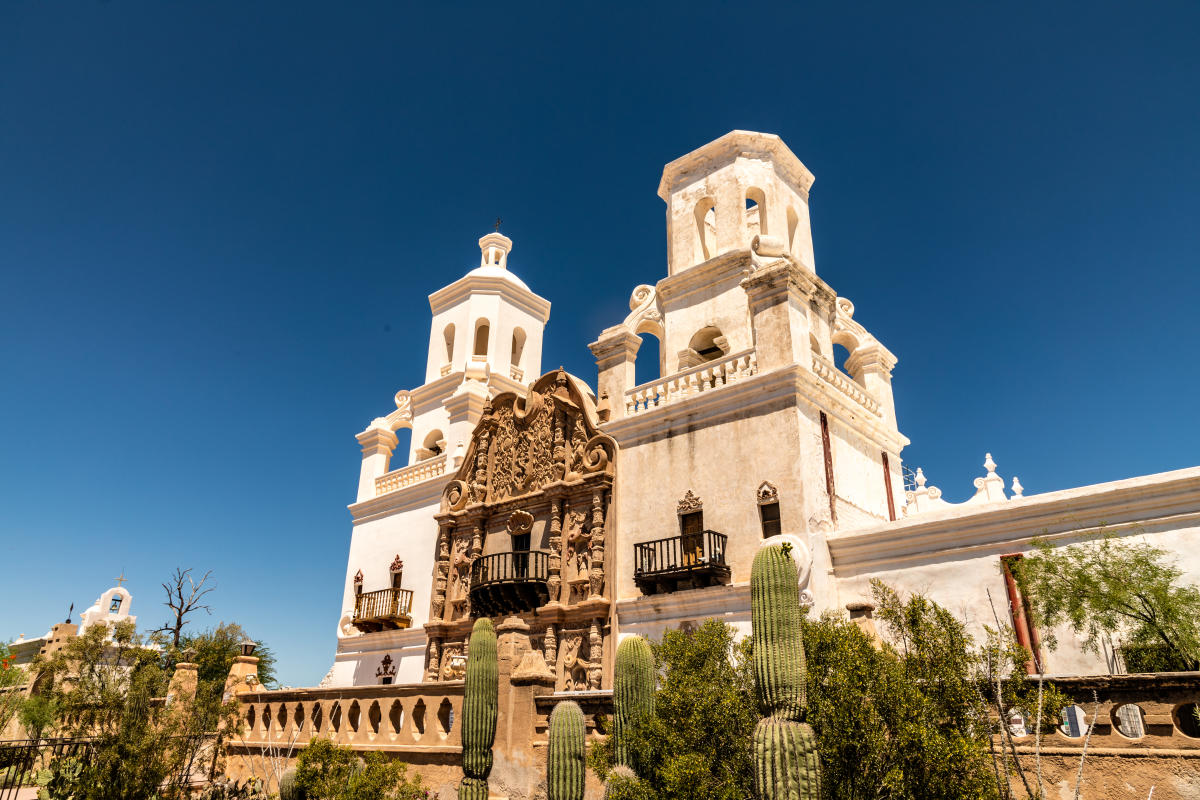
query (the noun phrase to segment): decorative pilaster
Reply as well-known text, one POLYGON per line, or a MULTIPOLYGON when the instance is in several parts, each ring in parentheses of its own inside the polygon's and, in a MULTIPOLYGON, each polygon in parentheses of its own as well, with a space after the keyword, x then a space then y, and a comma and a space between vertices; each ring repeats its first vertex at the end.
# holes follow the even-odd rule
POLYGON ((593 491, 592 522, 590 541, 590 591, 589 599, 601 599, 604 582, 604 517, 603 500, 604 492, 600 490, 593 491))
POLYGON ((635 372, 635 361, 642 339, 622 324, 605 330, 597 341, 589 344, 589 348, 594 355, 599 373, 598 390, 600 394, 608 394, 611 406, 611 419, 617 419, 624 416, 625 392, 636 385, 635 372))
POLYGON ((547 626, 544 637, 543 644, 545 661, 550 666, 551 670, 555 670, 558 656, 557 633, 557 627, 552 623, 547 626))
POLYGON ((551 502, 551 514, 549 536, 548 581, 549 599, 551 603, 560 601, 561 576, 562 512, 562 498, 554 497, 551 502))
POLYGON ((390 428, 386 419, 377 418, 367 429, 355 436, 362 449, 362 461, 357 499, 360 502, 376 496, 375 479, 382 476, 388 472, 391 455, 399 440, 390 428))
POLYGON ((588 672, 588 687, 592 690, 599 690, 601 686, 602 675, 603 671, 602 662, 603 643, 600 631, 600 622, 594 619, 591 623, 588 636, 588 659, 589 663, 588 672))

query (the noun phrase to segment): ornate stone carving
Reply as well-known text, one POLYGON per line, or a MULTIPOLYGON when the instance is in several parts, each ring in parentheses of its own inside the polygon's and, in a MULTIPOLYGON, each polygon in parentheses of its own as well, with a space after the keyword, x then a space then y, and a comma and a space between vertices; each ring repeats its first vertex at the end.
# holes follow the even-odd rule
POLYGON ((677 509, 679 514, 691 513, 702 509, 702 501, 689 489, 683 498, 678 502, 677 509))
POLYGON ((394 663, 390 654, 385 654, 376 672, 376 677, 380 679, 389 678, 394 678, 397 671, 397 667, 394 663))
POLYGON ((763 505, 778 502, 778 491, 776 487, 768 481, 763 481, 759 486, 756 492, 757 500, 759 505, 763 505))
POLYGON ((549 542, 550 554, 548 560, 548 575, 549 603, 560 602, 561 578, 561 551, 562 501, 558 498, 554 498, 551 503, 551 514, 549 536, 549 542))
POLYGON ((401 572, 403 570, 404 562, 397 553, 394 559, 390 566, 389 571, 393 573, 401 572))
POLYGON ((603 492, 598 490, 593 493, 592 510, 592 522, 589 542, 590 570, 589 574, 590 586, 590 598, 601 598, 604 581, 604 521, 603 492))
POLYGON ((507 523, 507 530, 510 536, 518 536, 530 532, 535 518, 529 512, 522 510, 516 510, 511 514, 507 523))
POLYGON ((356 573, 353 579, 353 582, 356 587, 362 586, 364 579, 363 573, 360 568, 356 573))
POLYGON ((602 641, 600 631, 600 625, 597 620, 593 620, 589 630, 589 645, 588 688, 592 690, 599 690, 601 686, 602 672, 602 641))
POLYGON ((429 642, 426 666, 425 681, 435 681, 439 679, 441 662, 440 657, 440 640, 436 638, 431 638, 429 642))

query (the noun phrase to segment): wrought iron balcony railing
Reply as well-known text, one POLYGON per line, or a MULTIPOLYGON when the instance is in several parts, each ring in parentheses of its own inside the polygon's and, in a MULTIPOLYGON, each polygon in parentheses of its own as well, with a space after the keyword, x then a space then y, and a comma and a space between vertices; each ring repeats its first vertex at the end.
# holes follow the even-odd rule
POLYGON ((513 551, 480 556, 472 563, 471 572, 470 597, 473 616, 493 616, 534 610, 547 602, 549 598, 548 579, 548 553, 543 551, 513 551))
POLYGON ((405 629, 412 625, 411 610, 413 594, 411 590, 391 588, 381 590, 361 593, 356 596, 353 624, 361 630, 371 632, 386 629, 405 629))
POLYGON ((644 593, 651 594, 673 591, 677 589, 698 588, 729 582, 730 571, 724 559, 728 536, 711 530, 705 530, 699 533, 680 535, 634 545, 635 570, 634 581, 644 593))

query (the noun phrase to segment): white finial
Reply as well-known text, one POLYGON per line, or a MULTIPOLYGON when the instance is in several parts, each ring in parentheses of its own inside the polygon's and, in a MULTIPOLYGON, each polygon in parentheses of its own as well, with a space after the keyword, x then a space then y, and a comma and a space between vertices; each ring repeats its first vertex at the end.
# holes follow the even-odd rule
POLYGON ((993 460, 990 452, 985 454, 985 461, 983 465, 987 471, 989 477, 995 474, 996 464, 993 460))
POLYGON ((916 473, 915 481, 917 485, 921 488, 925 487, 927 481, 926 476, 924 476, 922 468, 918 467, 916 473))
POLYGON ((1012 490, 1014 497, 1023 497, 1023 487, 1020 483, 1018 478, 1014 475, 1012 483, 1012 490))
POLYGON ((486 235, 479 240, 479 245, 481 249, 481 267, 493 267, 506 268, 507 255, 512 250, 512 240, 497 231, 486 235))

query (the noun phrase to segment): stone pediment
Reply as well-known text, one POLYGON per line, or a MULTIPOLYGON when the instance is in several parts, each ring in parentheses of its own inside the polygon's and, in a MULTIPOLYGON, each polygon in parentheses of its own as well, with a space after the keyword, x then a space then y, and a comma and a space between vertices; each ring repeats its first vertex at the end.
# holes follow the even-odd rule
POLYGON ((539 491, 548 484, 556 482, 574 483, 592 474, 611 474, 616 452, 616 441, 596 428, 597 419, 594 403, 579 389, 579 382, 560 369, 541 376, 522 396, 510 391, 497 395, 486 407, 458 473, 445 489, 441 511, 457 511, 472 505, 500 503, 539 491))

